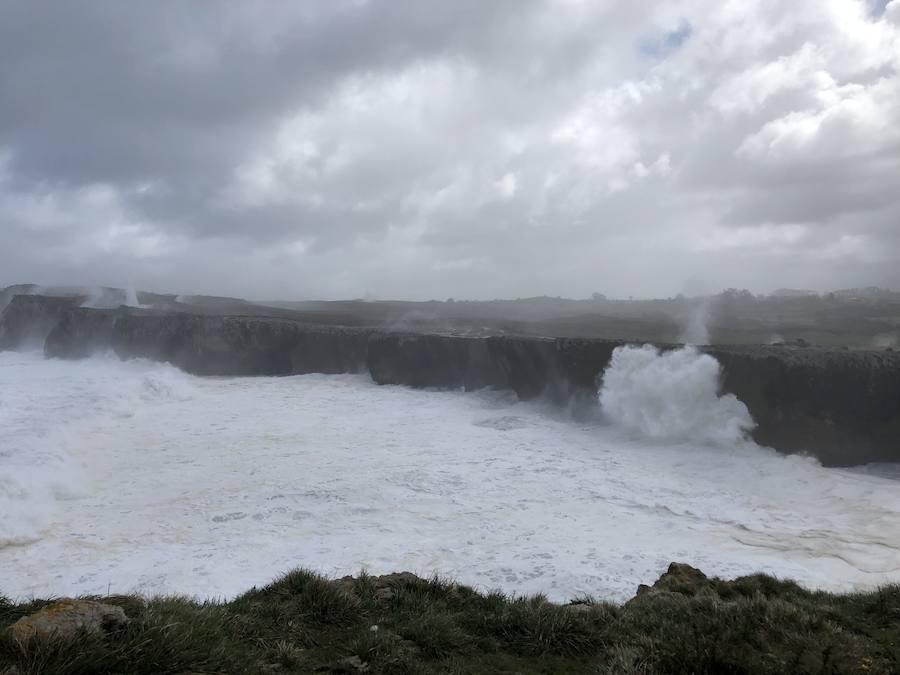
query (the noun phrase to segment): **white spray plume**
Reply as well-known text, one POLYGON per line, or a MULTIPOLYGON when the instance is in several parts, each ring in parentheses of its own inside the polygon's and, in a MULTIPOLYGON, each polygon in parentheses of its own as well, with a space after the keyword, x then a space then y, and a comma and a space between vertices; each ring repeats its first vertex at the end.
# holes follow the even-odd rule
POLYGON ((709 301, 704 299, 691 310, 678 341, 685 344, 692 345, 702 345, 709 344, 710 338, 708 326, 710 317, 709 305, 709 301))
POLYGON ((716 359, 689 347, 662 353, 650 345, 620 347, 614 350, 611 361, 604 374, 600 397, 601 410, 616 425, 645 437, 672 442, 684 442, 727 447, 742 443, 755 425, 746 405, 733 395, 719 395, 720 365, 716 359))
POLYGON ((134 307, 141 307, 137 299, 137 294, 132 284, 129 283, 127 289, 111 288, 104 288, 98 287, 85 290, 87 298, 80 307, 104 309, 114 309, 124 305, 134 307))
POLYGON ((126 292, 125 304, 130 307, 139 307, 141 306, 138 301, 137 294, 133 282, 133 280, 129 280, 126 292))
POLYGON ((84 308, 113 308, 119 305, 118 298, 112 298, 110 293, 106 290, 101 288, 86 289, 87 298, 80 306, 84 308))

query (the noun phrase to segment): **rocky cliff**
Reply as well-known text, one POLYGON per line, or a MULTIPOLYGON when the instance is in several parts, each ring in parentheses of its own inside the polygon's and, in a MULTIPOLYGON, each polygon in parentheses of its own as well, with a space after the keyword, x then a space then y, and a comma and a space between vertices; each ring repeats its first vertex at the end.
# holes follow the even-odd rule
MULTIPOLYGON (((203 375, 284 375, 306 373, 368 372, 380 384, 476 389, 490 387, 514 390, 522 400, 545 396, 557 401, 593 404, 599 381, 614 349, 624 343, 609 340, 504 336, 479 337, 385 332, 372 329, 315 325, 279 318, 150 311, 123 307, 114 310, 79 308, 72 299, 31 295, 14 297, 0 316, 0 349, 16 348, 33 340, 42 340, 48 357, 81 358, 98 349, 111 349, 122 358, 139 357, 168 361, 191 373, 203 375)), ((811 452, 831 466, 900 460, 900 352, 754 346, 711 346, 703 349, 722 364, 722 391, 734 394, 747 405, 758 425, 753 435, 758 442, 785 452, 811 452)))
POLYGON ((218 316, 171 312, 165 313, 123 307, 116 310, 72 308, 61 314, 54 328, 47 336, 43 350, 49 357, 80 358, 100 349, 111 349, 122 358, 140 357, 169 362, 191 373, 201 375, 287 375, 295 374, 360 372, 365 368, 368 331, 329 326, 313 327, 296 322, 274 318, 218 316))
POLYGON ((14 295, 5 306, 0 308, 0 350, 31 348, 42 348, 46 338, 67 311, 78 307, 83 299, 75 297, 53 297, 37 295, 14 295))

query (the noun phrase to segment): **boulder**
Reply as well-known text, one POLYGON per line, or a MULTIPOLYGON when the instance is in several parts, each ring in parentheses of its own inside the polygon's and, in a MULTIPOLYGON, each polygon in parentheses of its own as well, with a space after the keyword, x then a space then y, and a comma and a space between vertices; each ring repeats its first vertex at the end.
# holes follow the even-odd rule
POLYGON ((82 632, 104 634, 124 628, 129 621, 121 607, 88 600, 75 600, 67 599, 58 601, 28 616, 20 618, 10 629, 15 640, 20 643, 26 642, 33 637, 44 638, 48 637, 71 638, 82 632))
POLYGON ((698 569, 683 563, 672 562, 667 569, 652 586, 642 584, 638 587, 635 598, 629 601, 626 605, 642 597, 650 595, 654 596, 663 595, 694 595, 702 587, 707 585, 708 579, 706 575, 698 569))
POLYGON ((375 595, 377 599, 385 601, 390 599, 395 595, 398 588, 403 586, 424 583, 424 580, 410 572, 400 572, 379 576, 374 578, 375 595))

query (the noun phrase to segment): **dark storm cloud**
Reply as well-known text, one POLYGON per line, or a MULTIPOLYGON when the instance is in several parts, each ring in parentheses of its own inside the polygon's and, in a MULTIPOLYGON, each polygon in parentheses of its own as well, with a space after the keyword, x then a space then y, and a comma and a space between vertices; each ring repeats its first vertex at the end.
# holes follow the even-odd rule
POLYGON ((836 285, 869 275, 868 283, 892 282, 900 255, 892 220, 900 223, 895 177, 900 173, 900 85, 900 1, 875 6, 867 0, 726 3, 680 0, 645 6, 579 0, 447 2, 357 1, 318 3, 235 2, 211 8, 193 3, 74 2, 54 4, 0 1, 0 284, 21 281, 124 284, 127 276, 151 288, 266 296, 494 296, 538 293, 585 295, 596 289, 622 295, 673 294, 698 275, 720 286, 836 285))

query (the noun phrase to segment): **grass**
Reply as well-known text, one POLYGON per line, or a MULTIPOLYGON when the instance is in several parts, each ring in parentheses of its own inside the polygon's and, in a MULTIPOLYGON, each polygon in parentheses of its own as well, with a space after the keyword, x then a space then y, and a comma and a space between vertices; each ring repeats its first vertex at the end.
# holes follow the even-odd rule
POLYGON ((583 673, 614 674, 900 673, 900 587, 892 586, 868 593, 837 595, 805 590, 793 583, 758 574, 731 581, 709 579, 690 567, 674 565, 651 589, 645 588, 623 607, 584 599, 573 605, 555 605, 542 596, 520 598, 482 592, 441 579, 422 580, 412 575, 368 576, 332 581, 305 570, 295 570, 267 586, 253 589, 230 602, 201 602, 177 597, 146 599, 129 596, 112 596, 98 599, 122 607, 131 620, 125 631, 105 636, 83 634, 71 639, 35 639, 19 645, 7 627, 51 601, 16 603, 0 597, 0 670, 1 674, 174 673, 583 673))

